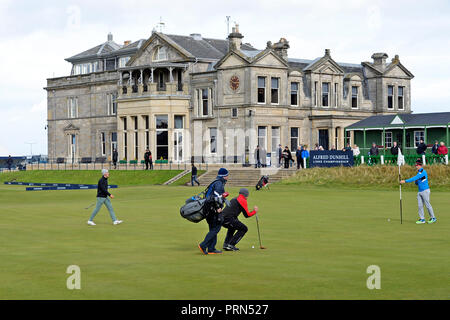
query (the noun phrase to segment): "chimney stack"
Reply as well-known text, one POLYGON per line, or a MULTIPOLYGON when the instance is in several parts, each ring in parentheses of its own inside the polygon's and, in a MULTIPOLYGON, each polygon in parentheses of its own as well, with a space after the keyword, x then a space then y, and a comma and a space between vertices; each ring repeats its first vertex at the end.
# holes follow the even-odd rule
POLYGON ((113 36, 110 32, 109 34, 108 32, 107 41, 113 41, 113 36))
POLYGON ((232 33, 230 33, 228 37, 229 45, 229 51, 234 50, 240 50, 243 36, 240 32, 239 34, 239 26, 237 23, 234 28, 233 26, 232 29, 232 33))
POLYGON ((386 60, 388 57, 389 56, 385 53, 375 53, 370 57, 374 60, 373 64, 375 67, 379 67, 382 71, 385 69, 386 65, 386 60))
MULTIPOLYGON (((288 60, 288 56, 287 51, 290 47, 289 42, 284 38, 280 38, 280 40, 276 43, 271 46, 279 56, 283 58, 286 62, 288 60)), ((269 42, 267 45, 268 45, 269 48, 269 42)))

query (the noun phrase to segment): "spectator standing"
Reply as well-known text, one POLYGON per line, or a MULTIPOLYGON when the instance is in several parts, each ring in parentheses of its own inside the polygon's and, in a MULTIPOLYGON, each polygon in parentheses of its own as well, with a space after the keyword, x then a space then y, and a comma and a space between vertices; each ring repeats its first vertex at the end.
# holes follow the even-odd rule
POLYGON ((278 167, 282 166, 281 165, 282 155, 282 147, 280 143, 278 146, 277 152, 278 158, 278 167))
POLYGON ((397 143, 397 141, 396 143, 394 140, 393 145, 390 150, 392 155, 394 156, 398 156, 399 151, 399 147, 397 143))
POLYGON ((436 155, 438 154, 439 143, 436 139, 435 143, 432 148, 432 153, 436 155))
POLYGON ((347 143, 347 146, 345 148, 344 147, 342 151, 352 151, 352 149, 350 143, 347 143))
POLYGON ((11 171, 11 167, 12 167, 13 160, 11 156, 10 154, 6 162, 8 167, 8 170, 11 171))
POLYGON ((304 163, 305 160, 302 159, 308 159, 309 157, 309 151, 307 149, 307 145, 304 145, 302 152, 302 156, 301 154, 302 160, 302 167, 305 168, 306 168, 306 165, 304 163))
POLYGON ((261 151, 259 145, 256 146, 258 147, 256 147, 254 156, 255 158, 255 168, 260 168, 261 166, 260 155, 261 157, 261 151))
POLYGON ((427 145, 425 144, 423 139, 420 139, 420 141, 417 147, 416 151, 418 155, 425 155, 427 149, 427 145))
POLYGON ((293 161, 291 152, 290 151, 288 147, 289 146, 285 146, 285 150, 284 148, 283 153, 284 165, 285 169, 288 169, 290 164, 290 161, 293 161))
POLYGON ((118 154, 117 150, 115 148, 113 151, 112 157, 114 168, 115 169, 117 168, 118 154))
POLYGON ((447 155, 448 153, 448 149, 445 145, 444 142, 440 142, 440 145, 437 151, 437 154, 440 155, 447 155))
POLYGON ((353 156, 356 157, 360 155, 360 151, 359 147, 355 144, 352 150, 353 152, 353 156))
POLYGON ((260 151, 260 157, 261 165, 264 169, 267 165, 267 152, 265 148, 263 146, 260 151))
POLYGON ((296 151, 297 168, 298 169, 300 169, 300 167, 304 167, 302 165, 303 160, 302 162, 302 156, 303 146, 298 146, 297 150, 296 151))
POLYGON ((145 171, 146 170, 150 169, 149 168, 150 158, 151 153, 150 153, 149 149, 146 149, 146 151, 144 155, 144 159, 146 167, 145 171))
POLYGON ((194 186, 194 182, 196 182, 199 187, 200 183, 197 179, 197 167, 193 164, 195 163, 192 163, 191 174, 191 185, 194 186))

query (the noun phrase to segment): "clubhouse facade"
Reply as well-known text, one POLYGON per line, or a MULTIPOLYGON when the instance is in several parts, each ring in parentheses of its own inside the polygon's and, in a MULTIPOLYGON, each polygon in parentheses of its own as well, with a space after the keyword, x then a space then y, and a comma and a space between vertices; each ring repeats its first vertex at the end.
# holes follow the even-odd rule
POLYGON ((111 160, 112 150, 117 149, 120 160, 142 160, 146 149, 152 152, 153 158, 176 163, 184 162, 235 163, 252 162, 255 148, 259 145, 274 157, 279 144, 286 145, 293 151, 300 144, 312 147, 317 143, 328 149, 335 146, 338 150, 353 139, 352 131, 344 129, 359 121, 375 115, 408 115, 411 111, 411 80, 414 76, 401 63, 398 55, 388 62, 386 53, 373 53, 371 61, 353 64, 335 62, 329 49, 325 49, 324 55, 311 60, 288 57, 289 42, 283 38, 273 44, 269 41, 264 49, 257 49, 248 43, 242 43, 243 36, 236 25, 226 39, 203 38, 199 33, 186 36, 153 32, 149 38, 119 45, 113 41, 113 36, 109 34, 106 42, 67 59, 73 65, 69 76, 47 79, 48 113, 48 154, 51 159, 62 158, 69 163, 84 158, 111 160))

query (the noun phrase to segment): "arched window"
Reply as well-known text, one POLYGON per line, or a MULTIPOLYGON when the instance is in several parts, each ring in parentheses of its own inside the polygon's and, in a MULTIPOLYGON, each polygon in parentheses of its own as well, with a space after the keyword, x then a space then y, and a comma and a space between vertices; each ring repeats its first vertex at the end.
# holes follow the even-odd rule
POLYGON ((167 52, 167 48, 165 47, 158 47, 156 53, 155 59, 156 61, 167 60, 168 58, 167 52))

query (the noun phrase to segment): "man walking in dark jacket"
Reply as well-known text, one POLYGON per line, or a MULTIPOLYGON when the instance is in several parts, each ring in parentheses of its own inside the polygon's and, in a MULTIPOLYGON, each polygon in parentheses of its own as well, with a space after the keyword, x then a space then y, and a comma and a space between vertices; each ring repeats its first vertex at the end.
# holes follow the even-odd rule
POLYGON ((197 179, 197 169, 193 162, 192 164, 191 177, 191 185, 194 186, 194 182, 196 182, 199 187, 200 183, 197 179))
POLYGON ((203 242, 198 245, 200 251, 204 254, 220 254, 223 252, 215 248, 217 241, 217 235, 221 228, 223 221, 222 210, 222 206, 214 199, 217 197, 221 197, 225 192, 224 188, 226 183, 228 179, 228 170, 224 168, 220 168, 216 179, 209 187, 206 194, 206 203, 204 204, 204 208, 206 215, 206 220, 209 227, 209 231, 206 236, 203 242))
POLYGON ((427 149, 427 145, 425 144, 423 139, 420 139, 420 142, 417 147, 416 151, 418 155, 425 155, 427 149))
POLYGON ((108 184, 107 180, 109 177, 109 171, 106 169, 102 169, 102 174, 103 174, 102 178, 98 181, 97 196, 97 201, 96 206, 89 219, 87 223, 92 226, 96 225, 93 220, 104 203, 107 208, 114 225, 122 223, 122 221, 117 219, 111 204, 111 202, 108 196, 113 200, 114 196, 108 192, 108 184))
POLYGON ((245 217, 248 218, 254 215, 258 212, 258 207, 254 206, 253 212, 249 212, 248 207, 247 201, 249 194, 249 190, 246 188, 241 188, 239 192, 239 196, 237 198, 233 198, 230 202, 230 206, 227 206, 223 211, 223 215, 224 219, 223 226, 228 229, 228 231, 223 245, 223 249, 227 251, 235 251, 239 250, 235 245, 241 240, 248 230, 247 226, 238 220, 238 215, 242 212, 245 217))

